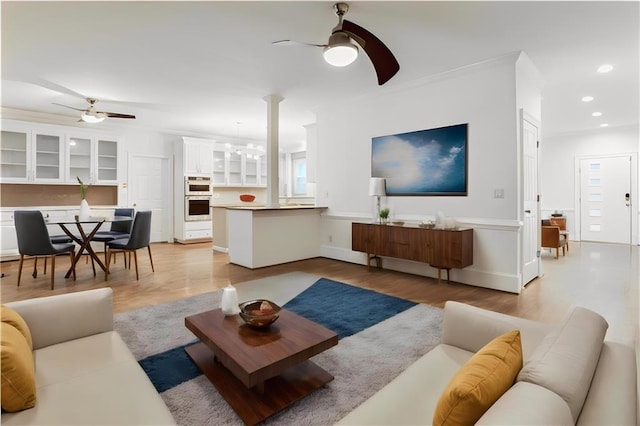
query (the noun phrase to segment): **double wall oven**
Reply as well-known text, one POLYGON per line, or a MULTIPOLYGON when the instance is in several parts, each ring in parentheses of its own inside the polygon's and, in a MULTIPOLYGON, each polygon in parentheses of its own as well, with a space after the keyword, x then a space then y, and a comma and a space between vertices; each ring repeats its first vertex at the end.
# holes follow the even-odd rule
POLYGON ((187 176, 185 179, 185 221, 211 221, 211 209, 210 205, 213 194, 212 183, 210 177, 193 177, 187 176))

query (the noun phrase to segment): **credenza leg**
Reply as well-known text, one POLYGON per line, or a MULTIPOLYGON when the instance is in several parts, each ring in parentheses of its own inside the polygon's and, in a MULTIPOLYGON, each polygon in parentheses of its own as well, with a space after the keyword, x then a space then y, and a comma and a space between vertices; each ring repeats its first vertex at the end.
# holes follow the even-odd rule
POLYGON ((438 284, 442 283, 441 282, 441 273, 443 269, 446 271, 446 279, 448 284, 450 281, 450 269, 452 268, 441 268, 437 267, 438 273, 438 284))
POLYGON ((370 264, 372 259, 375 259, 376 262, 376 266, 379 270, 381 267, 381 258, 378 256, 374 254, 372 255, 368 253, 367 254, 367 267, 368 273, 370 270, 370 264))

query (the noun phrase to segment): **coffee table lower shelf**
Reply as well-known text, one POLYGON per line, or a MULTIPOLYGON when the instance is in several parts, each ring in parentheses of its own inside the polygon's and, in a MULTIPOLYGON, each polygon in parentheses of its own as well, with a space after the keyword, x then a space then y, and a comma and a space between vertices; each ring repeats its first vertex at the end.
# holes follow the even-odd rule
POLYGON ((314 363, 308 360, 290 368, 280 375, 266 380, 264 384, 264 392, 260 392, 257 388, 248 388, 220 363, 215 361, 213 353, 205 344, 199 343, 185 348, 186 352, 244 422, 248 425, 255 425, 325 385, 334 379, 332 375, 314 363))

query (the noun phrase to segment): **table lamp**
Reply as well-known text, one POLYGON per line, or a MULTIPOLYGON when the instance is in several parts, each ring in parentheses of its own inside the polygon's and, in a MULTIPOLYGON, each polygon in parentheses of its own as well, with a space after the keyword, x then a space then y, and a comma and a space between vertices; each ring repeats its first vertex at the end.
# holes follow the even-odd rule
POLYGON ((381 223, 380 214, 379 216, 380 210, 380 197, 386 194, 385 186, 386 186, 384 178, 372 177, 369 184, 369 196, 377 196, 377 219, 379 223, 381 223))

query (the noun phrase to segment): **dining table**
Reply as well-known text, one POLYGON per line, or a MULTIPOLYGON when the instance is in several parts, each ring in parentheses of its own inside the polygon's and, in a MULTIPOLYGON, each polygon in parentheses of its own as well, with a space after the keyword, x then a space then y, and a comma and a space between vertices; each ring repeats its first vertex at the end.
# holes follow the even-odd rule
POLYGON ((95 252, 91 246, 91 242, 97 232, 105 222, 117 222, 132 221, 134 218, 127 216, 116 216, 90 217, 87 219, 80 219, 76 216, 74 217, 48 221, 46 222, 52 224, 57 224, 67 236, 80 246, 75 255, 73 262, 64 277, 69 278, 83 254, 86 252, 90 257, 92 261, 93 274, 96 276, 95 262, 106 274, 106 267, 100 258, 95 252), (74 225, 78 233, 72 232, 74 225))

